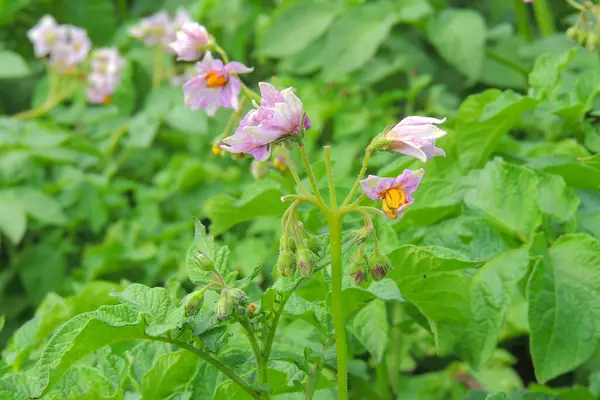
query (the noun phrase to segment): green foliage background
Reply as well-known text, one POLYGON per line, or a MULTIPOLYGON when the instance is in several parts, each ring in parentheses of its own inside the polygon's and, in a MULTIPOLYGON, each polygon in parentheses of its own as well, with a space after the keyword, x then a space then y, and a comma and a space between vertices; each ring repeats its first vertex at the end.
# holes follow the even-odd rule
MULTIPOLYGON (((324 364, 315 399, 335 399, 335 353, 330 342, 328 276, 324 271, 301 283, 282 310, 276 310, 282 287, 271 288, 284 206, 279 197, 293 191, 290 175, 271 170, 267 178, 256 182, 249 172, 249 161, 212 156, 210 149, 213 139, 222 132, 231 113, 221 109, 214 118, 184 108, 181 88, 168 84, 151 89, 152 51, 127 36, 127 27, 153 12, 184 7, 216 37, 232 58, 255 68, 247 84, 270 80, 279 88, 294 85, 313 124, 305 140, 310 153, 319 158, 321 145, 332 144, 334 171, 340 192, 353 184, 366 144, 387 126, 410 114, 446 117, 447 136, 438 142, 448 155, 423 165, 427 174, 403 220, 377 222, 382 245, 395 267, 385 280, 360 289, 345 281, 344 294, 351 348, 350 385, 353 398, 386 398, 388 385, 398 399, 594 399, 600 395, 600 209, 599 124, 600 61, 596 50, 583 49, 563 34, 578 16, 564 1, 549 1, 556 33, 538 30, 532 7, 516 1, 406 0, 226 0, 0 0, 0 111, 7 115, 0 118, 0 316, 0 399, 22 399, 48 388, 47 399, 90 399, 239 399, 247 395, 214 367, 165 342, 135 341, 178 329, 183 294, 192 291, 185 256, 193 236, 194 216, 201 218, 218 244, 230 246, 229 268, 243 278, 263 266, 247 291, 253 302, 282 315, 269 366, 270 386, 276 399, 299 399, 314 365, 324 364), (79 93, 41 119, 18 123, 10 115, 41 103, 48 89, 42 63, 34 59, 26 32, 44 13, 86 29, 95 46, 116 45, 128 60, 123 79, 112 106, 89 106, 79 93), (517 26, 519 13, 526 16, 526 25, 517 26)), ((240 328, 228 324, 209 329, 196 320, 196 331, 206 347, 232 364, 243 377, 254 376, 251 354, 240 328)), ((368 172, 389 176, 420 165, 419 161, 385 154, 375 157, 368 172)), ((325 233, 323 220, 315 211, 303 210, 304 225, 313 232, 325 233)), ((327 187, 322 160, 314 164, 320 187, 327 187)), ((208 297, 202 311, 209 315, 217 298, 208 297)))

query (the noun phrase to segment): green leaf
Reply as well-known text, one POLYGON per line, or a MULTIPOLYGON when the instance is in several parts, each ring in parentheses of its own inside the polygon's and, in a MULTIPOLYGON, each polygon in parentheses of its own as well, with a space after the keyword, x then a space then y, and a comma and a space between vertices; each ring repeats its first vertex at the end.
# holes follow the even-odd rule
POLYGON ((529 392, 523 389, 516 391, 509 394, 503 393, 499 393, 489 394, 484 400, 557 400, 561 399, 557 396, 543 393, 529 392))
POLYGON ((486 162, 502 138, 512 127, 515 121, 520 118, 522 113, 535 105, 535 100, 520 95, 512 91, 501 92, 495 89, 490 89, 480 94, 469 96, 461 105, 456 120, 455 135, 450 137, 459 149, 458 159, 463 170, 480 167, 486 162))
POLYGON ((135 381, 139 387, 141 387, 143 378, 152 367, 158 357, 172 351, 172 345, 162 342, 141 341, 132 348, 126 351, 125 356, 129 360, 128 376, 130 380, 135 381))
POLYGON ((600 337, 598 333, 600 324, 600 243, 595 239, 585 234, 568 234, 558 239, 548 251, 542 262, 538 263, 530 278, 528 286, 529 314, 528 318, 531 330, 530 346, 537 379, 541 382, 545 382, 575 368, 589 358, 597 348, 600 337))
POLYGON ((2 192, 0 192, 0 232, 7 236, 13 244, 18 244, 25 234, 27 225, 26 214, 21 204, 11 196, 4 196, 2 192))
POLYGON ((487 29, 485 21, 479 13, 473 10, 461 9, 448 9, 441 12, 429 22, 427 31, 428 37, 442 58, 470 79, 474 80, 479 77, 485 56, 485 44, 487 29))
POLYGON ((129 124, 127 142, 129 146, 140 148, 147 148, 151 146, 159 129, 160 123, 157 116, 146 111, 146 112, 139 113, 133 116, 129 124))
POLYGON ((37 366, 39 373, 39 389, 30 396, 37 398, 47 394, 58 382, 69 367, 82 357, 110 344, 126 340, 146 338, 145 330, 146 326, 143 322, 140 314, 132 310, 126 305, 118 305, 114 306, 104 306, 95 311, 78 315, 65 323, 51 338, 43 351, 37 366))
POLYGON ((53 291, 58 291, 63 284, 66 276, 67 268, 67 262, 63 252, 54 243, 50 243, 26 248, 21 254, 19 262, 19 275, 28 297, 32 303, 37 304, 41 302, 48 292, 53 291))
POLYGON ((15 195, 20 201, 26 213, 30 216, 40 221, 57 225, 63 225, 69 220, 63 212, 62 208, 56 200, 48 196, 36 188, 28 187, 22 187, 15 190, 15 195))
POLYGON ((560 221, 564 221, 575 215, 580 202, 579 197, 571 190, 567 186, 565 181, 561 176, 552 174, 538 173, 538 203, 541 211, 546 214, 553 216, 560 221))
POLYGON ((553 100, 558 93, 561 83, 561 73, 571 60, 575 54, 575 48, 569 51, 562 53, 552 53, 544 54, 537 59, 533 69, 529 76, 529 83, 530 85, 529 96, 539 99, 548 99, 553 100))
POLYGON ((397 16, 399 21, 410 22, 416 22, 431 14, 434 10, 430 4, 428 0, 405 0, 395 4, 397 16))
POLYGON ((326 43, 322 54, 323 62, 323 69, 322 73, 325 80, 339 80, 344 75, 357 70, 373 57, 379 46, 389 34, 391 28, 398 19, 398 15, 394 12, 394 6, 389 1, 381 0, 376 2, 361 5, 351 9, 334 22, 327 34, 326 43))
POLYGON ((215 391, 221 379, 221 375, 220 371, 209 363, 196 359, 196 371, 193 377, 189 381, 185 390, 190 393, 192 399, 212 399, 215 391))
POLYGON ((238 385, 231 380, 227 380, 218 385, 213 396, 213 400, 252 400, 253 398, 238 385))
POLYGON ((147 400, 164 399, 170 394, 178 390, 179 387, 187 383, 196 371, 197 358, 187 350, 181 350, 180 351, 164 354, 157 358, 151 368, 144 376, 142 380, 142 400, 147 400))
POLYGON ((416 225, 421 226, 430 225, 440 220, 457 211, 459 205, 465 193, 465 188, 458 185, 452 181, 441 179, 425 179, 414 196, 415 201, 407 210, 403 218, 403 222, 410 222, 416 225))
POLYGON ((167 289, 161 287, 151 288, 141 284, 134 283, 129 286, 122 292, 112 294, 131 309, 147 317, 146 321, 149 325, 146 330, 146 333, 151 336, 156 336, 161 335, 168 331, 176 328, 181 325, 184 318, 184 309, 182 306, 177 308, 171 303, 170 297, 167 289))
POLYGON ((451 333, 453 329, 459 330, 468 322, 470 314, 470 308, 468 288, 468 280, 463 269, 478 267, 479 263, 469 262, 453 251, 438 247, 418 247, 409 245, 398 248, 389 254, 389 258, 395 269, 388 271, 388 277, 396 282, 399 287, 403 297, 415 306, 428 320, 436 335, 436 342, 438 349, 447 351, 454 339, 451 333))
POLYGON ((389 328, 387 318, 385 303, 379 300, 373 300, 356 315, 348 326, 349 331, 354 335, 369 352, 376 363, 381 362, 387 345, 388 333, 389 328))
POLYGON ((535 158, 529 160, 529 165, 534 168, 542 170, 549 173, 562 176, 569 186, 580 189, 598 189, 600 186, 600 168, 596 168, 592 163, 588 164, 581 162, 574 157, 564 154, 554 154, 535 158))
POLYGON ((477 179, 478 184, 466 194, 465 201, 469 206, 485 214, 493 223, 517 237, 524 243, 530 243, 534 233, 540 222, 540 212, 538 205, 537 179, 535 173, 528 169, 498 160, 494 160, 487 163, 477 179))
POLYGON ((203 209, 212 221, 211 230, 214 235, 219 235, 226 231, 231 227, 239 223, 256 219, 260 217, 269 216, 281 216, 287 207, 287 205, 281 201, 282 192, 277 186, 270 182, 266 181, 261 181, 248 188, 241 199, 236 199, 224 194, 220 194, 212 198, 206 202, 203 209))
POLYGON ((592 69, 585 69, 579 74, 575 83, 575 91, 574 95, 579 103, 585 104, 585 112, 592 108, 595 99, 600 91, 600 68, 594 68, 592 69))
POLYGON ((338 13, 339 9, 338 5, 334 2, 321 2, 307 1, 305 2, 297 2, 276 16, 270 25, 262 35, 263 39, 258 48, 258 52, 265 56, 280 57, 294 54, 303 49, 324 33, 330 25, 338 13))
POLYGON ((11 79, 24 77, 29 75, 30 71, 28 66, 25 60, 18 54, 12 51, 8 50, 0 50, 0 79, 11 79))
POLYGON ((112 382, 110 379, 103 375, 101 371, 96 368, 86 365, 76 365, 64 374, 52 392, 46 397, 52 400, 77 400, 85 398, 86 400, 103 399, 120 399, 123 395, 122 390, 116 386, 119 382, 112 382))
POLYGON ((517 282, 526 274, 529 262, 528 246, 523 247, 503 253, 486 263, 473 277, 469 287, 471 307, 471 318, 458 345, 459 354, 478 370, 490 359, 498 341, 499 335, 512 299, 513 293, 517 288, 517 282))
POLYGON ((23 372, 12 374, 6 374, 0 377, 0 399, 7 400, 21 400, 26 399, 38 388, 38 380, 36 374, 35 368, 23 372))
POLYGON ((207 133, 208 127, 208 118, 206 114, 198 111, 192 111, 184 105, 179 105, 170 110, 165 117, 167 125, 174 129, 191 134, 203 134, 207 133))
POLYGON ((0 315, 0 332, 2 331, 5 325, 5 317, 4 315, 0 315))

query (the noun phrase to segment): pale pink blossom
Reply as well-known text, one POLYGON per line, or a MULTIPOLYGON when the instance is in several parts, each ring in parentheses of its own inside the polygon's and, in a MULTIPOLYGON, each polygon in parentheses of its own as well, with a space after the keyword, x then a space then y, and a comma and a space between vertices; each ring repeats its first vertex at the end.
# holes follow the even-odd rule
POLYGON ((424 173, 423 169, 414 170, 406 169, 397 178, 382 178, 374 175, 370 175, 365 179, 360 181, 362 187, 364 192, 370 199, 382 202, 382 208, 385 214, 388 218, 395 219, 402 216, 406 208, 410 206, 414 201, 412 195, 418 187, 424 173))
POLYGON ((386 150, 401 153, 418 159, 424 162, 433 157, 438 156, 445 156, 445 152, 441 149, 435 146, 436 139, 440 138, 448 133, 441 129, 435 125, 443 123, 446 119, 440 119, 425 117, 411 116, 404 119, 391 129, 384 133, 381 142, 381 146, 386 150))

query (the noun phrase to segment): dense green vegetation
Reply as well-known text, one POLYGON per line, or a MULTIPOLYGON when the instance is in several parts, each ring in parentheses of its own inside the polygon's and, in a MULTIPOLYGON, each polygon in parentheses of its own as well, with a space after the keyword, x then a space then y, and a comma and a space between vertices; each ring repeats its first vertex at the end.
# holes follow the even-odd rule
POLYGON ((366 399, 597 399, 600 395, 600 112, 599 5, 591 1, 347 0, 0 0, 0 364, 0 399, 366 399), (436 119, 404 119, 412 115, 436 119))

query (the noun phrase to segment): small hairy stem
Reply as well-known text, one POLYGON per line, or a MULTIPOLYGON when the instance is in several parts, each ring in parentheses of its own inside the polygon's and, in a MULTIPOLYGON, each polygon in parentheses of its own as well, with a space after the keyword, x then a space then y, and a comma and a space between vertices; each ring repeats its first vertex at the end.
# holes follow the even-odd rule
POLYGON ((324 365, 323 359, 319 359, 314 365, 310 372, 307 384, 306 390, 303 396, 303 400, 312 400, 315 391, 320 378, 322 369, 324 365))
POLYGON ((382 399, 392 399, 392 397, 389 388, 389 380, 388 369, 386 364, 385 357, 376 367, 376 377, 377 389, 382 399))
MULTIPOLYGON (((267 360, 265 360, 259 344, 255 336, 254 330, 247 319, 242 318, 238 320, 242 326, 250 343, 254 353, 259 383, 263 384, 267 383, 267 360)), ((269 398, 268 394, 263 393, 263 398, 267 399, 269 398)))
POLYGON ((110 157, 113 155, 120 140, 126 133, 128 128, 128 124, 123 124, 114 132, 110 139, 108 147, 106 151, 106 157, 110 157))
POLYGON ((253 100, 260 104, 261 98, 261 97, 259 94, 252 90, 246 85, 242 82, 242 92, 247 96, 253 100))
POLYGON ((536 21, 541 34, 544 37, 552 35, 557 32, 554 23, 554 19, 551 12, 550 8, 546 0, 534 0, 533 5, 536 21))
POLYGON ((281 152, 286 160, 288 167, 293 178, 297 185, 306 197, 312 197, 308 191, 302 183, 298 175, 295 165, 291 159, 290 155, 285 146, 281 144, 281 152))
POLYGON ((335 190, 335 186, 331 170, 330 146, 325 146, 324 148, 325 154, 326 172, 328 180, 329 191, 330 197, 331 210, 335 212, 337 209, 337 202, 335 190))
POLYGON ((231 368, 209 353, 193 346, 193 345, 166 337, 154 337, 148 336, 148 339, 172 344, 178 347, 188 351, 200 358, 206 361, 218 369, 231 379, 252 397, 255 399, 261 399, 261 394, 256 390, 231 368))
MULTIPOLYGON (((218 53, 222 60, 225 64, 229 63, 229 58, 225 50, 221 47, 215 42, 214 42, 213 47, 214 50, 218 53)), ((213 40, 214 41, 214 37, 213 40)))
POLYGON ((368 148, 365 152, 365 156, 358 176, 351 190, 342 204, 342 207, 346 205, 351 202, 353 197, 358 189, 360 185, 360 181, 364 177, 372 151, 368 148))
POLYGON ((305 148, 302 142, 298 144, 301 155, 303 161, 312 187, 313 191, 319 202, 324 203, 323 199, 318 188, 315 177, 313 173, 312 168, 307 156, 305 148))
POLYGON ((243 96, 239 104, 237 109, 233 112, 227 122, 222 134, 217 137, 213 142, 213 146, 219 146, 222 140, 229 135, 230 130, 232 126, 239 118, 243 110, 244 105, 247 98, 247 96, 243 96))
POLYGON ((153 67, 152 88, 155 89, 160 87, 164 74, 164 50, 161 45, 156 45, 155 50, 153 67))
MULTIPOLYGON (((521 74, 525 79, 528 79, 529 73, 530 71, 526 68, 499 54, 489 50, 485 52, 489 58, 510 68, 521 74)), ((521 1, 523 0, 518 0, 521 1)))
POLYGON ((289 298, 292 293, 282 295, 280 305, 275 315, 273 322, 271 326, 267 337, 264 343, 263 354, 263 358, 268 361, 272 347, 272 346, 277 328, 278 323, 281 316, 285 307, 285 305, 289 298))
POLYGON ((393 303, 392 330, 392 358, 390 368, 392 375, 391 385, 395 393, 398 391, 398 379, 400 367, 400 345, 401 335, 400 324, 402 320, 402 305, 399 303, 393 303))
POLYGON ((13 119, 20 121, 31 119, 38 117, 47 113, 75 92, 78 87, 77 82, 73 83, 67 81, 64 85, 64 91, 60 91, 61 87, 55 74, 51 72, 50 79, 50 92, 47 99, 38 107, 13 115, 13 119))
POLYGON ((335 331, 337 362, 338 400, 348 400, 347 373, 347 349, 345 325, 343 317, 342 294, 342 277, 343 273, 342 264, 342 215, 338 213, 333 213, 328 216, 328 224, 330 232, 331 267, 332 281, 332 308, 331 312, 335 331))

